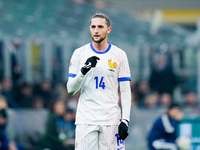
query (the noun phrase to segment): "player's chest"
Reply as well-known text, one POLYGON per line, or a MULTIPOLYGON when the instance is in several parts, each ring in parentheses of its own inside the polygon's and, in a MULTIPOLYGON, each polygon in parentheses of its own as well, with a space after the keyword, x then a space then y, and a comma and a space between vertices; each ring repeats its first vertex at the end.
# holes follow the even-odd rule
POLYGON ((80 63, 80 67, 84 66, 84 64, 89 57, 93 56, 97 56, 100 60, 98 60, 95 68, 91 68, 93 69, 89 72, 93 73, 92 72, 96 74, 100 74, 111 75, 117 74, 120 66, 120 59, 119 57, 112 54, 85 54, 85 55, 81 57, 80 63))
POLYGON ((120 66, 120 62, 119 59, 114 56, 109 55, 107 56, 102 57, 101 55, 99 62, 98 60, 95 70, 95 71, 100 73, 101 71, 101 73, 110 74, 116 74, 114 73, 118 72, 119 66, 120 66))

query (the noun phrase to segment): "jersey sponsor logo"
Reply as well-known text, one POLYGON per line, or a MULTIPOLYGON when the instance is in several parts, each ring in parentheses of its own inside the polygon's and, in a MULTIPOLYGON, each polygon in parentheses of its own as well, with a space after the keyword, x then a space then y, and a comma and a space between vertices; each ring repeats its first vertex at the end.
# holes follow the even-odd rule
POLYGON ((111 68, 107 70, 110 70, 108 71, 115 72, 115 68, 117 67, 117 63, 115 62, 112 63, 112 59, 109 59, 108 62, 108 66, 111 68))

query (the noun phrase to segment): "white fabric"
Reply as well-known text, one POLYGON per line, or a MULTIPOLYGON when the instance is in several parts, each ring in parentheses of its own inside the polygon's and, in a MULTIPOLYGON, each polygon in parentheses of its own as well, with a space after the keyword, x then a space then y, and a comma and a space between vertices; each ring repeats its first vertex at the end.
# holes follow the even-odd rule
POLYGON ((125 145, 123 141, 118 141, 117 138, 118 126, 109 126, 91 125, 77 125, 76 128, 76 137, 75 146, 75 150, 120 150, 125 150, 125 145))
POLYGON ((123 81, 121 82, 120 83, 120 87, 121 97, 122 111, 123 109, 122 114, 122 119, 124 119, 130 121, 130 117, 131 103, 131 92, 130 85, 130 81, 123 81))
POLYGON ((160 150, 160 149, 165 150, 177 150, 177 146, 176 145, 172 143, 168 143, 161 140, 157 140, 152 143, 154 144, 152 144, 155 149, 160 150))
MULTIPOLYGON (((90 44, 88 44, 74 51, 70 63, 69 71, 69 75, 73 76, 75 78, 69 77, 68 86, 68 91, 73 93, 75 95, 75 91, 79 90, 79 86, 81 86, 81 94, 79 98, 79 101, 76 116, 76 124, 85 124, 106 125, 119 125, 121 117, 121 112, 120 108, 118 104, 119 98, 118 92, 119 84, 118 80, 123 82, 129 80, 130 80, 130 71, 128 62, 127 57, 125 52, 113 45, 105 52, 101 53, 96 51, 92 48, 90 44), (96 67, 91 69, 82 79, 76 79, 83 77, 79 75, 82 67, 86 61, 90 56, 96 56, 101 59, 98 61, 96 67), (75 82, 70 80, 76 80, 75 82), (69 91, 70 89, 74 89, 73 90, 69 91)), ((129 110, 127 111, 123 110, 124 117, 129 121, 129 110)), ((126 108, 125 103, 124 108, 126 108)))
POLYGON ((81 88, 84 77, 84 76, 81 72, 81 71, 77 74, 76 78, 69 77, 67 85, 68 93, 72 94, 73 95, 81 89, 79 88, 81 88), (71 78, 73 79, 70 79, 71 78))
POLYGON ((168 133, 173 133, 174 131, 175 130, 173 126, 172 127, 169 119, 167 115, 168 114, 163 114, 161 117, 165 131, 168 133))
POLYGON ((121 122, 125 123, 127 127, 129 126, 129 122, 125 119, 122 119, 121 122))

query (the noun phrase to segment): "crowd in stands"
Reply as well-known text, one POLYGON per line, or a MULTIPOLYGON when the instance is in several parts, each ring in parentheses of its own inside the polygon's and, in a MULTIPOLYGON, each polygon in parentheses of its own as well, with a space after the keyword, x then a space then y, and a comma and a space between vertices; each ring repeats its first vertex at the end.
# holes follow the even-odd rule
POLYGON ((145 108, 149 109, 156 108, 162 108, 160 107, 166 108, 173 102, 178 102, 184 107, 199 107, 197 95, 196 90, 191 89, 187 88, 188 89, 181 93, 182 95, 181 99, 175 99, 174 95, 176 87, 180 87, 181 89, 181 82, 180 77, 174 71, 172 64, 171 56, 170 55, 160 54, 156 54, 153 59, 152 57, 151 67, 151 71, 148 79, 146 80, 140 80, 135 82, 132 87, 132 92, 133 104, 134 104, 140 108, 145 108))
MULTIPOLYGON (((157 91, 152 91, 150 90, 150 86, 148 82, 144 80, 144 81, 137 82, 135 86, 132 94, 133 102, 133 104, 142 109, 143 108, 150 109, 159 108, 164 107, 162 108, 167 108, 172 102, 176 102, 176 101, 170 93, 166 92, 160 93, 157 91)), ((183 99, 180 100, 180 105, 185 108, 190 108, 195 110, 199 108, 199 104, 196 92, 192 91, 189 91, 184 94, 183 95, 183 99)))
POLYGON ((58 150, 56 149, 63 150, 73 150, 75 141, 74 142, 75 132, 75 126, 74 124, 75 112, 72 108, 68 107, 66 109, 66 102, 64 98, 60 97, 58 97, 53 103, 51 106, 50 110, 51 110, 49 115, 47 119, 47 125, 44 134, 42 135, 41 142, 41 146, 43 149, 48 148, 52 150, 58 150))
MULTIPOLYGON (((8 78, 3 78, 0 83, 0 97, 7 103, 5 104, 0 103, 0 107, 9 106, 7 107, 15 110, 22 109, 31 109, 36 110, 47 109, 49 112, 46 122, 46 127, 44 133, 38 137, 33 143, 37 144, 42 149, 48 148, 52 150, 56 149, 54 146, 55 144, 61 148, 58 149, 66 149, 70 150, 74 148, 74 136, 75 124, 74 126, 75 113, 79 94, 72 96, 68 94, 65 85, 65 83, 59 84, 52 83, 50 80, 44 80, 37 84, 23 82, 18 85, 14 85, 12 80, 8 78)), ((171 76, 166 75, 169 72, 161 68, 157 70, 152 70, 152 72, 149 80, 142 80, 135 83, 131 82, 132 84, 132 105, 141 109, 147 109, 168 108, 173 101, 174 103, 173 94, 173 90, 176 85, 175 75, 170 71, 171 76), (167 84, 173 82, 170 86, 170 88, 167 84), (159 78, 159 82, 155 81, 159 78), (165 79, 169 77, 171 79, 165 79)), ((200 113, 198 103, 197 95, 194 91, 189 91, 184 95, 184 99, 182 101, 182 106, 185 107, 187 112, 192 113, 197 117, 200 113)), ((20 145, 18 143, 19 148, 15 149, 11 148, 7 150, 20 150, 24 147, 20 149, 20 145)), ((0 115, 0 118, 6 118, 4 114, 0 115)), ((1 133, 0 142, 2 137, 3 137, 1 133)), ((35 150, 34 148, 30 150, 35 150)), ((0 110, 2 112, 2 108, 0 110)), ((14 143, 13 141, 10 143, 14 143)))
POLYGON ((15 144, 12 140, 11 143, 6 135, 6 120, 8 116, 7 113, 7 109, 20 110, 33 110, 38 111, 43 109, 48 110, 49 114, 46 121, 45 130, 41 135, 33 135, 37 137, 30 137, 32 145, 31 149, 35 150, 35 148, 42 149, 49 148, 47 149, 55 150, 59 147, 60 150, 64 149, 69 150, 74 149, 75 126, 74 124, 75 118, 75 114, 77 102, 77 98, 71 96, 66 93, 66 89, 64 84, 62 85, 56 85, 53 87, 50 81, 46 80, 42 81, 39 85, 34 85, 30 83, 23 83, 18 86, 14 86, 12 80, 8 78, 3 78, 0 86, 0 140, 1 146, 0 144, 0 149, 5 150, 21 150, 25 149, 19 144, 15 144))
MULTIPOLYGON (((0 115, 0 119, 4 119, 8 116, 3 112, 1 106, 2 108, 5 104, 8 108, 17 110, 22 109, 40 110, 45 109, 49 111, 49 114, 46 121, 46 127, 44 133, 37 139, 32 142, 38 144, 40 148, 48 148, 52 150, 56 149, 54 146, 55 144, 60 147, 60 150, 64 149, 68 150, 73 149, 74 144, 74 131, 75 127, 74 124, 76 108, 79 94, 72 96, 67 93, 66 87, 66 83, 57 82, 52 80, 44 79, 39 82, 34 82, 30 83, 22 80, 22 71, 13 54, 12 56, 12 78, 4 77, 3 74, 3 69, 0 73, 0 98, 5 100, 6 104, 0 103, 0 111, 2 111, 0 115)), ((178 77, 173 70, 171 56, 164 54, 158 54, 151 57, 151 70, 149 78, 145 80, 131 81, 132 91, 132 105, 141 109, 149 109, 168 108, 172 102, 178 101, 174 97, 174 89, 178 86, 180 82, 178 77)), ((198 116, 200 112, 198 100, 196 91, 189 90, 183 94, 183 99, 179 100, 187 112, 193 114, 193 116, 198 116)), ((15 149, 11 148, 7 150, 21 150, 20 145, 12 144, 15 149)), ((6 135, 0 134, 0 141, 2 144, 2 139, 6 135)))
POLYGON ((0 96, 0 149, 3 150, 24 150, 24 147, 20 144, 16 142, 9 139, 7 135, 6 129, 8 121, 8 116, 7 112, 8 106, 6 99, 4 97, 0 96))

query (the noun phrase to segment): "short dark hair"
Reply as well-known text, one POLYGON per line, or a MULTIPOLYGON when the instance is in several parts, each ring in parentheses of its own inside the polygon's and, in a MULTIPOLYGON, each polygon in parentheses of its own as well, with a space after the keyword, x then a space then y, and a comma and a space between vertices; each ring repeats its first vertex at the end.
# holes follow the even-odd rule
POLYGON ((170 110, 174 108, 178 108, 181 109, 181 106, 177 103, 173 102, 175 103, 170 104, 168 108, 168 110, 170 110))
POLYGON ((97 13, 93 15, 90 21, 90 25, 91 24, 91 20, 95 18, 104 18, 106 21, 107 26, 110 27, 111 26, 111 22, 108 16, 102 13, 97 13))

